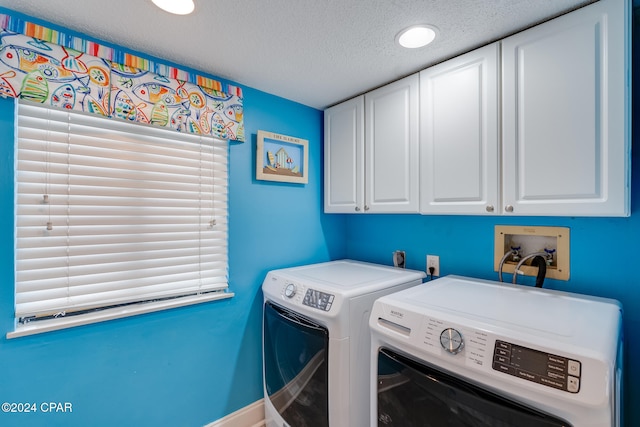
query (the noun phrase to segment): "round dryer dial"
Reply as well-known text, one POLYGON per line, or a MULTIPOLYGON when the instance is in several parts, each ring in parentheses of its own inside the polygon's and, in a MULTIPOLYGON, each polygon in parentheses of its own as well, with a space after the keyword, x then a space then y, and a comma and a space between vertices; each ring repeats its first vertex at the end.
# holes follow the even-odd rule
POLYGON ((462 336, 460 332, 452 328, 448 328, 443 330, 440 336, 440 342, 442 347, 448 352, 452 354, 458 354, 464 347, 464 341, 462 336))
POLYGON ((291 298, 295 295, 297 290, 295 284, 291 283, 290 283, 285 287, 284 294, 287 298, 291 298))

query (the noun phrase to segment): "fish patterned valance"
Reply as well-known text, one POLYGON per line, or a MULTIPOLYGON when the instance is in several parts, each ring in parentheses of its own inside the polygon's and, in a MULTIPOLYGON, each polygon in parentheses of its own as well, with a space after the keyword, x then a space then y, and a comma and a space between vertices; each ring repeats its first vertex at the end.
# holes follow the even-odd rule
POLYGON ((120 52, 110 48, 21 20, 12 16, 0 14, 0 95, 14 97, 67 109, 78 110, 115 118, 171 128, 177 131, 208 135, 224 139, 244 141, 243 99, 241 88, 227 84, 225 93, 220 82, 120 52))

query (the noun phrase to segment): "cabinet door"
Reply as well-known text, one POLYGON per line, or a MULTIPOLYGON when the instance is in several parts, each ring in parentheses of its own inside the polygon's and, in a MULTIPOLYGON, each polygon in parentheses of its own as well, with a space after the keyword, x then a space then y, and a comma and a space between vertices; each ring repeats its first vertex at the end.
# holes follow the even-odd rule
POLYGON ((494 214, 498 211, 499 168, 498 79, 499 43, 494 43, 422 71, 420 75, 420 178, 421 213, 456 214, 494 214))
POLYGON ((364 169, 363 165, 364 135, 364 97, 361 96, 324 110, 324 210, 328 213, 354 213, 360 211, 364 208, 364 184, 363 179, 364 169))
POLYGON ((629 216, 629 104, 628 93, 629 71, 629 3, 625 0, 603 0, 508 38, 502 44, 503 66, 503 157, 504 213, 520 215, 629 216))
POLYGON ((418 169, 419 165, 418 150, 418 112, 419 78, 416 74, 365 94, 366 129, 365 134, 365 210, 372 212, 418 212, 419 208, 418 192, 419 180, 418 169))

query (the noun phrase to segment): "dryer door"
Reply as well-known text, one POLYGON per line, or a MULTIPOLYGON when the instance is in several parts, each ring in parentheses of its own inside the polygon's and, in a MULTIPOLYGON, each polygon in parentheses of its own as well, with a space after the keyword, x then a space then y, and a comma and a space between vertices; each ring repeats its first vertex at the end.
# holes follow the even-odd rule
POLYGON ((298 314, 266 301, 264 309, 264 335, 263 339, 264 355, 264 377, 267 396, 280 415, 290 426, 301 427, 328 427, 328 364, 327 360, 329 336, 327 329, 298 314))
POLYGON ((527 427, 572 427, 567 422, 510 400, 471 384, 458 377, 452 376, 398 354, 388 349, 380 349, 378 356, 378 426, 427 427, 471 426, 478 427, 510 426, 527 427))

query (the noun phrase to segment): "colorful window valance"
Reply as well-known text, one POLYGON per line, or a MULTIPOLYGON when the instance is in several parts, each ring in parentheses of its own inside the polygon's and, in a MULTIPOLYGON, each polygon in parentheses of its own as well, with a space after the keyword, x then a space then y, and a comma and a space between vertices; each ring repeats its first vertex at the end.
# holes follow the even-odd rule
POLYGON ((224 139, 244 141, 243 100, 241 88, 229 84, 225 87, 218 81, 126 53, 89 41, 40 26, 9 15, 0 14, 0 95, 20 98, 57 107, 83 111, 115 118, 171 128, 181 132, 209 135, 224 139))

